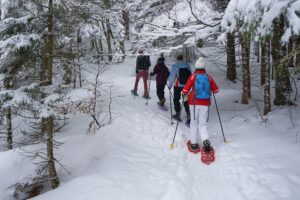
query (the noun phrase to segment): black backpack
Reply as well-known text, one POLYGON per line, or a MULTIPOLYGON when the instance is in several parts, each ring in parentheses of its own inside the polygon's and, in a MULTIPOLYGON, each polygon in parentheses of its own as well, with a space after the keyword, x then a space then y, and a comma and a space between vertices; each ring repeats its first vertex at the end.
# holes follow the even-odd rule
POLYGON ((151 64, 150 63, 150 56, 148 56, 142 55, 144 56, 139 56, 138 59, 138 69, 144 70, 148 70, 151 64))
POLYGON ((178 80, 180 84, 185 84, 186 84, 186 83, 188 79, 191 74, 191 71, 187 68, 180 68, 179 70, 178 77, 179 75, 178 80))

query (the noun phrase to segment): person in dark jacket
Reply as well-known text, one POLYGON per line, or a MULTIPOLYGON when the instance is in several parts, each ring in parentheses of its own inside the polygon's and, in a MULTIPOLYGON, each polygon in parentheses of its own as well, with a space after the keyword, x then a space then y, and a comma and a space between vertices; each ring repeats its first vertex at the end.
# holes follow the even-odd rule
POLYGON ((137 96, 138 85, 140 78, 143 78, 144 84, 144 93, 143 98, 148 99, 150 98, 147 84, 149 73, 148 75, 149 68, 151 65, 150 61, 150 57, 145 55, 143 50, 139 50, 139 54, 141 54, 137 57, 136 66, 136 79, 135 83, 134 88, 131 92, 134 96, 137 96))
POLYGON ((170 72, 169 71, 164 62, 164 57, 160 57, 159 59, 158 57, 157 63, 154 68, 153 70, 154 71, 150 73, 150 76, 152 76, 156 75, 156 92, 158 97, 160 101, 160 103, 159 101, 160 106, 164 106, 164 104, 166 100, 164 94, 165 94, 164 90, 167 82, 167 78, 168 78, 170 72))
MULTIPOLYGON (((173 85, 173 83, 175 83, 174 86, 173 98, 174 106, 176 114, 172 117, 175 119, 179 121, 182 121, 180 117, 181 109, 180 103, 181 93, 182 90, 185 85, 185 83, 180 83, 180 70, 183 69, 187 69, 188 72, 191 73, 191 67, 189 63, 184 61, 183 62, 183 57, 184 56, 180 55, 178 56, 177 57, 177 61, 174 65, 173 63, 170 74, 168 78, 167 85, 168 83, 168 88, 171 89, 173 85)), ((189 125, 190 123, 190 111, 189 106, 187 102, 184 102, 184 107, 187 115, 187 119, 186 124, 189 125)))

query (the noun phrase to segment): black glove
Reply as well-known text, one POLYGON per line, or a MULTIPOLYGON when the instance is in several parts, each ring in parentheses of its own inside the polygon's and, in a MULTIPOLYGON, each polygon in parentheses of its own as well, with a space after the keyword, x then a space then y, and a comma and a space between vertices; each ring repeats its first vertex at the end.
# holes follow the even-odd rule
POLYGON ((138 71, 136 68, 136 73, 137 75, 138 71))
POLYGON ((154 73, 152 72, 151 71, 150 76, 154 76, 154 73))

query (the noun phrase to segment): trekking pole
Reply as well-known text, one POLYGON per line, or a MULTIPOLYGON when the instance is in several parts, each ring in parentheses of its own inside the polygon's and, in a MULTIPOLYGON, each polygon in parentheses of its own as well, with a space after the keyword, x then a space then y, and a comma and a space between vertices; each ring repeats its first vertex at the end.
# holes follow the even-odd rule
POLYGON ((219 120, 222 132, 223 136, 224 142, 227 143, 223 129, 223 126, 222 125, 220 116, 217 104, 216 99, 214 93, 213 94, 214 99, 216 106, 216 108, 219 120))
POLYGON ((169 91, 169 95, 170 105, 171 119, 171 124, 175 124, 173 122, 172 114, 173 116, 172 105, 172 93, 169 87, 168 86, 169 91))
POLYGON ((149 83, 148 92, 148 96, 146 101, 146 105, 148 105, 148 101, 150 97, 150 90, 151 82, 151 78, 148 72, 149 83))
MULTIPOLYGON (((170 144, 170 149, 173 149, 174 148, 174 144, 177 131, 179 123, 179 119, 178 118, 177 122, 174 135, 172 142, 172 144, 170 144)), ((184 100, 183 99, 181 105, 180 109, 181 111, 184 104, 184 100)))
POLYGON ((208 106, 208 110, 207 121, 208 123, 209 119, 210 107, 211 106, 208 106))

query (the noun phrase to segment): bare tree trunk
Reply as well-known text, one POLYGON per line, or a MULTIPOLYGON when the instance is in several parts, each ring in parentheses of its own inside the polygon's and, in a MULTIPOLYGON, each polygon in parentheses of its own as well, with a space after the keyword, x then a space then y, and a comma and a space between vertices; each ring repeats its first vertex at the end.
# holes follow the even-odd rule
POLYGON ((281 64, 280 61, 283 57, 281 38, 283 34, 284 25, 283 21, 283 17, 281 14, 280 18, 275 20, 273 26, 272 49, 272 58, 275 68, 275 95, 274 104, 277 105, 283 105, 287 103, 285 93, 286 92, 290 90, 289 71, 288 73, 287 65, 281 64))
POLYGON ((263 77, 264 83, 263 82, 264 88, 264 110, 263 114, 266 115, 271 111, 271 103, 270 84, 270 40, 266 38, 265 37, 262 41, 261 46, 261 52, 262 50, 261 59, 261 64, 263 69, 263 64, 265 69, 263 74, 264 78, 263 77))
POLYGON ((67 85, 71 84, 72 78, 72 74, 71 63, 68 59, 64 61, 62 66, 63 68, 64 73, 63 76, 63 84, 67 85))
MULTIPOLYGON (((12 112, 11 107, 10 107, 5 110, 6 111, 5 116, 6 114, 6 120, 7 138, 7 149, 13 149, 13 140, 12 123, 12 112)), ((13 88, 13 77, 10 75, 8 75, 8 76, 4 78, 4 88, 8 90, 12 88, 13 88)))
POLYGON ((81 41, 82 41, 79 33, 81 32, 79 30, 77 33, 77 55, 78 53, 77 58, 78 74, 79 78, 78 76, 79 80, 79 87, 82 88, 82 79, 81 72, 80 57, 80 45, 81 41))
MULTIPOLYGON (((42 119, 43 124, 41 125, 45 127, 42 128, 46 130, 47 139, 46 137, 47 148, 48 170, 51 185, 53 189, 57 188, 59 184, 59 180, 56 172, 54 160, 55 162, 55 160, 53 152, 53 138, 54 130, 53 132, 54 126, 54 121, 53 117, 49 117, 45 119, 42 119)), ((47 49, 46 54, 48 78, 47 80, 49 84, 52 84, 52 80, 53 58, 54 41, 53 32, 53 0, 49 0, 48 7, 49 11, 48 16, 48 36, 47 45, 46 43, 47 49)))
POLYGON ((6 115, 7 127, 7 148, 10 149, 8 150, 13 149, 13 139, 12 124, 12 113, 11 108, 8 108, 7 111, 6 115))
POLYGON ((53 20, 53 0, 49 0, 48 9, 48 18, 47 22, 48 30, 48 35, 47 39, 48 39, 46 46, 47 45, 46 55, 47 61, 47 80, 49 85, 53 84, 52 83, 52 79, 53 73, 52 75, 53 67, 53 55, 54 45, 53 20))
POLYGON ((40 84, 44 86, 51 85, 52 83, 52 72, 53 64, 52 66, 53 60, 54 38, 53 33, 53 0, 49 0, 48 5, 48 9, 47 28, 48 30, 46 39, 45 44, 46 42, 45 51, 43 54, 42 62, 41 66, 40 81, 44 83, 40 84))
MULTIPOLYGON (((82 80, 81 69, 81 65, 78 65, 79 81, 79 87, 82 88, 82 80)), ((78 61, 79 63, 79 59, 78 57, 78 61)))
MULTIPOLYGON (((295 39, 295 50, 297 50, 297 52, 300 52, 300 36, 297 36, 295 39)), ((296 64, 295 62, 296 67, 299 67, 300 65, 300 53, 296 53, 296 64)))
POLYGON ((248 101, 251 96, 250 85, 250 78, 249 59, 249 34, 247 33, 240 33, 240 40, 242 51, 242 60, 243 78, 243 91, 241 104, 248 104, 248 101))
POLYGON ((46 130, 47 138, 46 142, 47 144, 47 151, 48 167, 48 171, 51 184, 51 185, 53 189, 57 188, 59 184, 59 180, 57 174, 55 166, 55 161, 53 149, 54 147, 53 143, 53 139, 54 121, 52 117, 47 117, 49 118, 43 119, 43 120, 45 124, 44 125, 46 130))
POLYGON ((125 52, 126 54, 125 49, 125 41, 123 40, 124 41, 120 41, 120 46, 122 54, 123 54, 122 59, 123 61, 125 58, 125 52))
POLYGON ((231 80, 229 81, 234 81, 236 78, 236 68, 235 51, 235 38, 234 33, 227 33, 227 50, 226 48, 227 54, 227 79, 231 80))
POLYGON ((294 51, 293 45, 294 47, 294 36, 292 35, 289 40, 288 45, 288 56, 291 56, 291 60, 290 58, 288 66, 289 67, 293 68, 294 66, 294 55, 292 55, 293 49, 294 51))
MULTIPOLYGON (((272 55, 272 60, 270 68, 271 68, 271 79, 274 80, 274 75, 275 67, 273 57, 272 55)), ((271 53, 273 50, 273 45, 271 45, 271 53)))
POLYGON ((107 18, 106 21, 106 29, 104 23, 102 22, 103 29, 106 37, 108 50, 108 55, 109 61, 112 61, 112 53, 111 38, 111 33, 110 35, 111 29, 109 24, 109 20, 107 18))
POLYGON ((99 56, 100 60, 103 60, 103 48, 102 41, 103 40, 99 39, 99 44, 98 44, 96 36, 93 41, 95 48, 98 54, 98 58, 99 56))
POLYGON ((75 57, 73 60, 73 87, 75 90, 77 83, 77 67, 75 61, 75 57))
POLYGON ((280 82, 280 77, 281 73, 280 68, 280 64, 279 62, 282 57, 280 54, 281 46, 280 37, 281 39, 280 29, 278 20, 277 18, 275 23, 274 21, 274 27, 272 41, 272 56, 273 64, 275 68, 275 97, 274 104, 277 105, 284 105, 286 102, 286 97, 284 96, 283 91, 282 85, 280 82))
POLYGON ((251 98, 251 84, 250 69, 250 57, 251 41, 251 33, 248 33, 247 36, 247 48, 244 50, 246 50, 247 58, 246 56, 247 60, 246 59, 247 63, 247 77, 248 85, 247 83, 248 89, 248 98, 251 98))
POLYGON ((103 44, 101 39, 100 37, 99 42, 100 55, 100 59, 103 60, 103 55, 104 51, 103 44))
POLYGON ((267 54, 267 41, 264 41, 267 39, 262 39, 261 44, 261 85, 265 85, 266 83, 266 78, 267 62, 267 56, 270 56, 268 55, 267 54))
MULTIPOLYGON (((66 56, 64 61, 63 64, 63 84, 69 85, 70 83, 71 85, 72 79, 72 60, 73 58, 66 56)), ((72 46, 72 42, 70 42, 70 54, 73 55, 72 46)))
MULTIPOLYGON (((47 61, 45 56, 42 57, 42 62, 40 68, 41 66, 40 71, 40 82, 45 82, 47 79, 47 74, 46 76, 47 72, 47 63, 46 63, 47 61)), ((42 50, 42 55, 45 55, 45 51, 44 53, 45 50, 42 50)), ((45 40, 45 43, 47 43, 47 40, 45 40)))
POLYGON ((255 42, 254 45, 254 53, 257 59, 257 63, 261 62, 260 61, 260 46, 259 42, 255 42))
POLYGON ((183 46, 183 56, 185 61, 190 62, 191 62, 191 58, 189 54, 191 54, 189 52, 189 48, 185 43, 183 46))
POLYGON ((129 37, 130 30, 129 29, 129 11, 127 10, 122 10, 122 15, 124 23, 125 30, 125 34, 126 40, 127 40, 131 39, 129 37))

